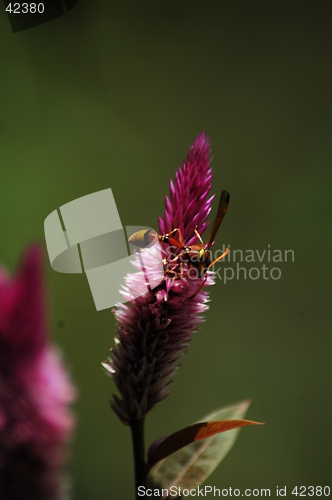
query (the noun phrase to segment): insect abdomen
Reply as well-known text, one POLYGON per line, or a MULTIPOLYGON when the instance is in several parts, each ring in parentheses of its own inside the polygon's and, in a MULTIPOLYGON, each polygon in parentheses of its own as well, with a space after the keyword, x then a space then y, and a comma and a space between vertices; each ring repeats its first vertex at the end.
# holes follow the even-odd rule
POLYGON ((141 248, 145 248, 147 246, 155 240, 155 238, 158 238, 158 234, 153 230, 149 229, 144 229, 146 230, 141 230, 135 233, 129 237, 128 241, 131 245, 132 244, 141 248))

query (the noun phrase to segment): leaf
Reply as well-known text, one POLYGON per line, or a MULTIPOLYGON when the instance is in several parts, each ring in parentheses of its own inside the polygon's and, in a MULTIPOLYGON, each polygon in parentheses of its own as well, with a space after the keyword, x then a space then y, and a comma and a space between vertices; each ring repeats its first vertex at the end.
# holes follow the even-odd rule
MULTIPOLYGON (((164 459, 158 462, 151 470, 151 480, 160 487, 169 489, 172 485, 177 487, 186 488, 196 488, 206 480, 231 449, 237 438, 240 429, 238 428, 210 436, 203 440, 198 440, 188 445, 164 459)), ((249 400, 239 404, 220 409, 202 418, 204 422, 210 422, 218 420, 238 420, 243 418, 250 404, 249 400)), ((165 438, 154 451, 155 454, 158 448, 169 438, 165 438)))
POLYGON ((221 420, 210 422, 203 422, 197 423, 176 432, 152 445, 149 451, 149 458, 147 466, 149 469, 159 461, 165 458, 186 446, 196 441, 205 439, 219 433, 231 430, 237 428, 249 425, 262 425, 258 422, 246 420, 235 420, 221 420))

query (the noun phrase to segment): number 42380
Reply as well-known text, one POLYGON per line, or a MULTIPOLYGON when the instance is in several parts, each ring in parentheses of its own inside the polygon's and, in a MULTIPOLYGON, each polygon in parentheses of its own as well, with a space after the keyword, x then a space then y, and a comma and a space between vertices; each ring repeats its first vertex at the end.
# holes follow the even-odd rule
POLYGON ((32 14, 37 13, 43 14, 45 7, 43 3, 29 3, 31 4, 25 3, 21 3, 23 4, 17 3, 9 3, 5 10, 9 13, 12 14, 24 14, 28 13, 32 14))
POLYGON ((314 496, 318 497, 322 496, 326 497, 330 496, 330 487, 328 486, 323 487, 321 486, 307 486, 309 487, 303 486, 296 487, 292 490, 292 495, 299 496, 310 496, 308 497, 314 496))

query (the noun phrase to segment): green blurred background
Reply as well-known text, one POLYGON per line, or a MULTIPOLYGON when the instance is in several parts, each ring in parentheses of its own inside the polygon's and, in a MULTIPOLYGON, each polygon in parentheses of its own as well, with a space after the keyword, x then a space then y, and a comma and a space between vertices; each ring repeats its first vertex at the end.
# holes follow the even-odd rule
MULTIPOLYGON (((283 487, 328 485, 331 478, 331 270, 331 57, 331 2, 216 2, 181 2, 81 0, 71 12, 49 23, 13 35, 3 7, 0 13, 1 78, 0 131, 0 260, 14 271, 24 247, 33 239, 44 243, 43 221, 50 212, 68 201, 111 186, 123 224, 157 227, 157 215, 162 213, 169 182, 196 135, 204 129, 211 135, 214 177, 213 189, 218 195, 223 187, 231 192, 231 204, 215 245, 230 244, 232 249, 294 249, 295 263, 280 263, 281 280, 232 280, 225 285, 221 280, 211 290, 211 307, 175 379, 171 396, 153 410, 147 419, 147 443, 191 423, 213 409, 249 398, 253 399, 247 417, 267 422, 263 428, 243 428, 234 448, 206 483, 221 488, 268 488, 283 487)), ((74 499, 125 500, 134 498, 130 434, 108 407, 114 386, 99 367, 113 344, 114 319, 110 310, 96 312, 85 276, 54 273, 46 258, 46 269, 52 308, 51 325, 54 338, 60 346, 80 392, 76 408, 78 427, 73 447, 74 499)))

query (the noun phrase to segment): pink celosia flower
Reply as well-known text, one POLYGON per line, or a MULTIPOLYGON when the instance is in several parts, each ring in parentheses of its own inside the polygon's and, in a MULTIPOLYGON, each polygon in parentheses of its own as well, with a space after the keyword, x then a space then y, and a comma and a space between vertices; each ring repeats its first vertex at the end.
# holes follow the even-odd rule
MULTIPOLYGON (((165 272, 165 278, 158 287, 127 304, 120 304, 114 312, 117 322, 115 344, 108 359, 103 365, 110 377, 115 381, 121 397, 114 395, 112 407, 122 421, 127 424, 142 417, 158 402, 165 398, 170 392, 170 383, 177 368, 179 359, 190 345, 190 340, 204 318, 199 314, 207 309, 207 293, 202 291, 197 292, 203 279, 190 276, 191 267, 185 262, 172 264, 172 259, 181 252, 177 249, 171 254, 167 245, 162 244, 165 260, 165 269, 172 269, 173 273, 165 272)), ((185 245, 197 244, 197 238, 194 231, 197 226, 198 233, 203 234, 208 225, 207 218, 211 210, 212 197, 208 198, 211 187, 212 173, 210 166, 210 143, 203 132, 195 140, 182 167, 176 173, 175 185, 172 180, 170 184, 171 200, 166 195, 166 204, 164 218, 159 219, 160 234, 170 233, 174 228, 180 228, 185 245)), ((144 275, 137 273, 128 275, 125 279, 124 296, 130 299, 131 293, 140 291, 140 281, 144 283, 144 275)), ((204 285, 214 284, 211 273, 204 285)))
POLYGON ((45 317, 44 290, 42 280, 42 256, 39 248, 33 247, 27 251, 17 277, 11 278, 0 270, 0 496, 1 500, 57 500, 62 498, 64 464, 66 457, 65 446, 69 435, 73 428, 74 420, 67 406, 74 400, 74 390, 69 381, 58 354, 48 341, 45 330, 45 317))
POLYGON ((210 142, 203 131, 195 140, 189 151, 185 162, 182 169, 179 167, 175 175, 175 186, 171 178, 170 185, 171 201, 166 195, 165 206, 164 220, 159 216, 159 226, 160 234, 165 234, 170 232, 175 228, 179 228, 183 236, 185 245, 191 245, 198 242, 194 231, 196 227, 198 232, 202 235, 208 226, 207 218, 211 210, 211 204, 215 195, 208 198, 212 185, 212 171, 210 167, 210 142))

